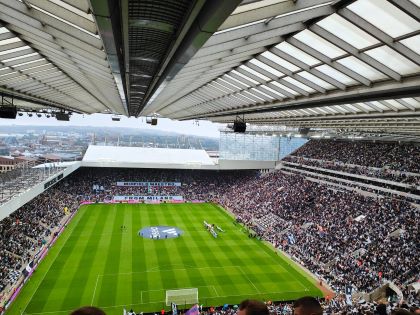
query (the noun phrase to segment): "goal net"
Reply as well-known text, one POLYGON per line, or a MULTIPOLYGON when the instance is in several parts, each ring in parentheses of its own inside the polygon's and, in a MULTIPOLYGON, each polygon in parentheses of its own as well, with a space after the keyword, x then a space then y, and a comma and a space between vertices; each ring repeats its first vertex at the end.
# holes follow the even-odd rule
POLYGON ((189 288, 187 289, 167 290, 166 293, 166 305, 169 306, 173 303, 181 305, 184 304, 194 304, 198 303, 198 288, 189 288))

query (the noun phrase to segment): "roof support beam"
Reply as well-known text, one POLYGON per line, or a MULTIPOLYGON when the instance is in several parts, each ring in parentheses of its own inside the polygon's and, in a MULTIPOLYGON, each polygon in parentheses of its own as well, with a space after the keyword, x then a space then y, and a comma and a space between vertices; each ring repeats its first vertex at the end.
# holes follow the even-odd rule
POLYGON ((371 57, 365 53, 360 53, 357 49, 340 38, 327 31, 319 26, 315 24, 311 26, 310 25, 309 29, 321 37, 357 58, 361 60, 377 70, 390 77, 397 81, 401 81, 401 75, 393 70, 387 67, 375 59, 371 57))
POLYGON ((371 86, 371 81, 354 71, 344 66, 336 61, 332 60, 320 52, 313 48, 308 46, 307 45, 292 37, 285 41, 287 41, 290 44, 319 60, 337 70, 343 73, 349 77, 367 86, 371 86))
POLYGON ((272 51, 274 54, 273 50, 275 49, 275 54, 289 62, 301 68, 319 78, 342 90, 346 90, 346 86, 340 82, 327 75, 316 69, 311 68, 311 67, 298 59, 289 55, 285 53, 279 49, 275 48, 274 47, 272 51))
POLYGON ((385 33, 350 10, 346 8, 342 9, 337 12, 345 19, 361 28, 366 32, 376 38, 380 41, 385 43, 385 44, 416 64, 420 66, 420 56, 410 49, 404 45, 398 42, 395 42, 392 37, 385 33))
POLYGON ((418 21, 420 21, 420 8, 412 2, 408 0, 387 0, 389 1, 405 13, 413 18, 418 21))
MULTIPOLYGON (((418 87, 420 83, 420 77, 408 78, 402 83, 388 82, 378 83, 369 88, 365 87, 353 87, 344 92, 342 91, 331 91, 328 95, 313 96, 309 99, 301 99, 286 101, 265 105, 253 106, 239 111, 227 109, 218 113, 214 113, 211 115, 204 114, 199 117, 211 117, 251 113, 266 112, 281 110, 279 111, 294 109, 312 107, 319 107, 331 105, 349 104, 377 100, 382 100, 399 98, 403 97, 418 96, 420 92, 419 93, 418 87)), ((182 119, 192 119, 198 117, 192 116, 187 116, 182 119)))

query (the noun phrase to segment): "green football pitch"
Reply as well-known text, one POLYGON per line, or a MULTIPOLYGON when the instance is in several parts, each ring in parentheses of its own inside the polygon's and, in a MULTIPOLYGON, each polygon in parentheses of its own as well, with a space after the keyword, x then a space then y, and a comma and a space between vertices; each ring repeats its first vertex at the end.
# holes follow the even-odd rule
MULTIPOLYGON (((121 315, 123 308, 146 312, 157 311, 163 308, 170 310, 166 303, 166 290, 197 288, 199 303, 208 306, 239 303, 243 299, 252 298, 277 301, 294 299, 305 295, 322 296, 321 291, 314 285, 314 281, 287 258, 277 253, 263 242, 249 237, 246 231, 226 212, 215 204, 186 204, 154 205, 140 204, 118 204, 112 205, 96 204, 81 207, 76 215, 23 289, 17 300, 12 305, 6 314, 67 314, 75 308, 86 305, 94 305, 103 308, 108 315, 121 315), (141 228, 155 226, 174 226, 184 231, 180 237, 164 239, 148 239, 137 235, 141 228), (223 229, 215 239, 203 226, 204 220, 223 229), (126 230, 121 230, 122 225, 126 226, 126 230)), ((180 304, 179 308, 189 307, 180 304)))

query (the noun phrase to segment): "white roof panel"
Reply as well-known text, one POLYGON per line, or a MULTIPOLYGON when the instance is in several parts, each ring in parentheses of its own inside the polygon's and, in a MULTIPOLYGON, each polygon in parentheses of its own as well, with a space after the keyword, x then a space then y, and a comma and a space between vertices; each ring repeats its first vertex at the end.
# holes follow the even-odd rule
POLYGON ((172 165, 175 164, 186 165, 190 164, 199 165, 215 165, 205 150, 177 149, 153 148, 129 147, 101 146, 90 145, 84 155, 83 162, 129 163, 148 164, 168 164, 172 165))

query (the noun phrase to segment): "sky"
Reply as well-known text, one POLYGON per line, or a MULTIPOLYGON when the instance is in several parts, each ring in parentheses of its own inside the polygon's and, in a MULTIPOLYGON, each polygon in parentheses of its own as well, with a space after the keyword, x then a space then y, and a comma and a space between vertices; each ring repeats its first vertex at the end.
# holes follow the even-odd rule
POLYGON ((39 118, 34 115, 33 117, 29 117, 25 114, 22 116, 17 116, 16 119, 0 119, 0 126, 6 126, 21 125, 52 126, 70 126, 121 127, 154 130, 159 130, 199 136, 213 137, 215 138, 219 136, 219 128, 223 126, 222 124, 213 123, 209 121, 200 120, 198 123, 194 120, 184 121, 177 121, 164 118, 158 118, 158 122, 157 126, 152 126, 146 123, 146 118, 144 117, 137 118, 120 116, 121 121, 115 122, 111 120, 112 115, 100 114, 83 115, 77 114, 73 114, 70 118, 70 122, 58 121, 54 118, 46 118, 44 115, 39 118))

